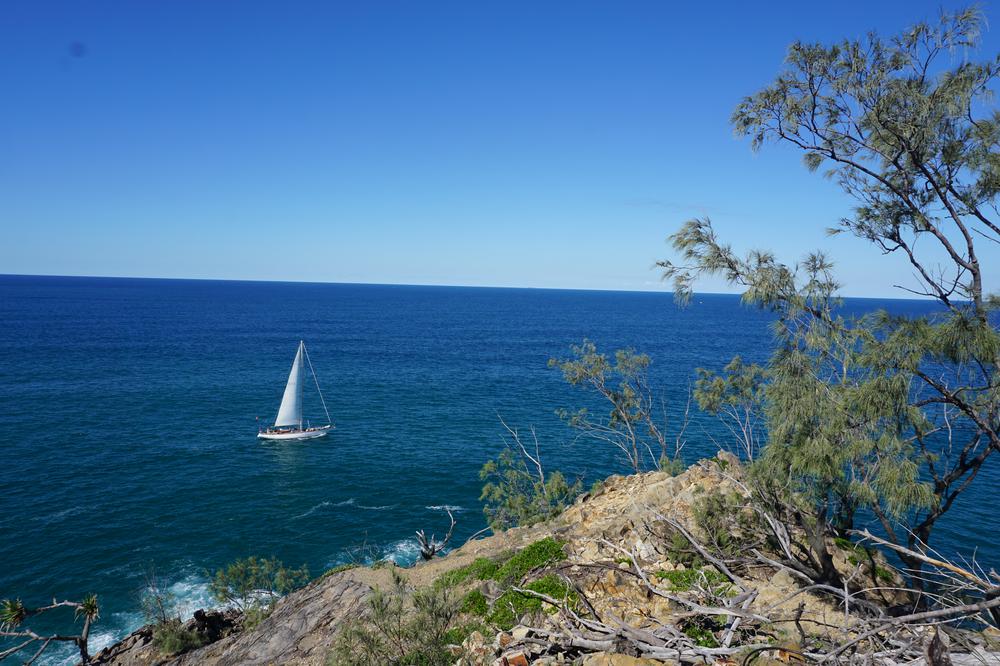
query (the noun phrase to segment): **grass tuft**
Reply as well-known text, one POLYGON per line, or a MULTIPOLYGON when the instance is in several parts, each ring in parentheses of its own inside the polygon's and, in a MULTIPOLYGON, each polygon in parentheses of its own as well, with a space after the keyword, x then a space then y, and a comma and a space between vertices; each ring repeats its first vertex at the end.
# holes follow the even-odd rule
POLYGON ((521 580, 531 571, 567 558, 563 550, 563 543, 552 538, 548 537, 531 544, 515 554, 494 573, 492 578, 502 583, 513 584, 521 580))

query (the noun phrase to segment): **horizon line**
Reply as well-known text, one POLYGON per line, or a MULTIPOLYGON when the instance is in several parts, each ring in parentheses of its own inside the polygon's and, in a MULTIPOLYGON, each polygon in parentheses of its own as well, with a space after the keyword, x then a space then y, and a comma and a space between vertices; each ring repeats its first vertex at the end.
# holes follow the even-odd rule
MULTIPOLYGON (((420 287, 483 289, 533 290, 544 291, 568 291, 660 294, 674 296, 673 290, 604 288, 598 287, 562 287, 458 284, 428 283, 338 281, 294 280, 276 280, 245 278, 166 277, 154 276, 90 275, 43 274, 39 273, 0 273, 0 278, 12 277, 17 278, 81 278, 86 279, 125 280, 188 281, 281 284, 326 285, 420 287)), ((925 296, 861 296, 842 294, 840 298, 879 300, 933 301, 937 299, 925 296)), ((709 292, 695 291, 693 295, 716 296, 741 296, 742 292, 709 292)))

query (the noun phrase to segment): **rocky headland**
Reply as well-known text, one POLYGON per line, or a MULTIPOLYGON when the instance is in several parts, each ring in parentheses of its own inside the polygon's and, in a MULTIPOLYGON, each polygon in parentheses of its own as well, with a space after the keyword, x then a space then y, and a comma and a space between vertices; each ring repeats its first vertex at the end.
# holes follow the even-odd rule
MULTIPOLYGON (((738 462, 722 453, 675 476, 662 472, 610 477, 598 489, 582 496, 554 520, 470 541, 447 555, 400 571, 412 588, 447 587, 463 599, 460 631, 451 650, 455 665, 583 664, 629 666, 658 663, 818 662, 822 657, 811 652, 814 639, 865 646, 857 613, 878 616, 907 603, 906 594, 892 590, 903 582, 876 550, 861 550, 849 544, 835 550, 837 567, 851 583, 848 610, 834 592, 821 589, 761 549, 752 555, 753 562, 735 571, 692 544, 742 544, 737 534, 708 534, 696 515, 699 499, 710 496, 744 496, 738 462)), ((242 630, 238 612, 200 612, 186 624, 208 643, 188 653, 166 657, 152 645, 152 628, 145 627, 96 655, 92 662, 103 666, 300 664, 314 666, 330 663, 340 630, 368 613, 372 591, 393 586, 392 566, 358 567, 329 573, 279 600, 270 614, 251 630, 242 630)), ((966 631, 960 646, 929 623, 915 639, 919 644, 950 643, 951 663, 1000 663, 990 633, 966 631)), ((868 663, 912 663, 885 655, 868 663)), ((736 533, 745 522, 735 514, 729 524, 736 533)))

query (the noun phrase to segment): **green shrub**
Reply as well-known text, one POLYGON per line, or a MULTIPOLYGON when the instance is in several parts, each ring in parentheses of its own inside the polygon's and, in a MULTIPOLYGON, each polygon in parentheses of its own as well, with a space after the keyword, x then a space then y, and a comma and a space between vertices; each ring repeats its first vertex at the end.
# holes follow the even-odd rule
POLYGON ((665 472, 673 476, 677 476, 683 472, 687 468, 682 458, 678 457, 671 458, 667 456, 661 456, 658 463, 658 467, 660 471, 665 472))
POLYGON ((683 633, 694 640, 695 644, 701 647, 710 648, 716 648, 720 645, 712 629, 706 626, 698 624, 691 624, 684 629, 683 633))
POLYGON ((489 610, 489 604, 487 599, 483 593, 478 589, 474 589, 467 593, 463 599, 460 609, 461 612, 480 616, 485 616, 489 610))
POLYGON ((320 576, 320 580, 324 579, 328 577, 339 573, 357 568, 361 566, 356 563, 345 563, 334 567, 329 569, 320 576))
POLYGON ((493 577, 499 566, 498 562, 490 558, 480 557, 468 565, 448 571, 443 574, 435 581, 435 585, 443 587, 454 587, 461 584, 470 579, 481 580, 487 580, 493 577))
POLYGON ((179 619, 171 619, 155 626, 153 632, 153 645, 164 656, 175 656, 202 646, 206 641, 203 636, 192 630, 185 628, 179 619))
POLYGON ((709 492, 692 502, 692 514, 695 522, 706 535, 716 551, 723 559, 734 558, 757 543, 750 543, 756 535, 764 532, 757 523, 757 515, 746 510, 746 498, 735 492, 709 492))
MULTIPOLYGON (((522 616, 541 611, 543 607, 542 599, 513 590, 506 590, 494 603, 492 609, 487 617, 488 622, 501 629, 508 630, 512 628, 522 616)), ((551 574, 527 584, 525 588, 559 600, 566 600, 572 607, 578 602, 578 595, 558 577, 551 574)))
POLYGON ((722 574, 713 568, 706 567, 701 569, 695 568, 689 568, 670 571, 656 571, 653 576, 659 580, 668 582, 674 591, 687 591, 692 589, 697 583, 711 588, 723 585, 728 585, 728 579, 722 574))
POLYGON ((878 566, 873 553, 860 544, 855 543, 841 537, 834 538, 834 540, 837 546, 844 550, 848 550, 847 562, 855 566, 868 566, 874 579, 881 582, 891 582, 895 580, 895 576, 891 570, 878 566))
POLYGON ((555 517, 582 492, 582 480, 578 479, 571 485, 560 472, 555 471, 539 476, 529 469, 523 456, 516 453, 508 445, 496 459, 488 461, 480 470, 480 480, 485 481, 480 498, 484 503, 484 512, 491 527, 496 531, 513 527, 530 525, 555 517))
POLYGON ((490 632, 487 626, 479 622, 473 622, 454 627, 448 630, 445 635, 446 643, 450 645, 461 645, 474 631, 478 631, 485 636, 490 632))
POLYGON ((680 532, 672 531, 669 538, 669 543, 667 547, 667 557, 672 563, 683 564, 687 567, 699 567, 704 566, 705 562, 684 536, 680 532))
POLYGON ((367 616, 347 624, 341 631, 328 658, 329 666, 432 666, 454 663, 454 657, 448 652, 448 645, 461 642, 460 638, 466 629, 469 634, 475 628, 452 626, 460 611, 459 604, 451 590, 443 586, 432 586, 426 589, 410 590, 402 575, 395 567, 391 572, 393 580, 390 590, 376 589, 369 598, 367 616))
POLYGON ((265 558, 249 557, 231 563, 224 568, 216 571, 209 584, 209 588, 213 596, 219 601, 244 612, 244 628, 252 628, 268 615, 275 601, 282 596, 306 584, 309 580, 308 569, 304 566, 298 569, 289 569, 275 558, 265 558))
POLYGON ((565 560, 566 556, 562 549, 563 543, 550 537, 547 537, 531 544, 515 554, 495 572, 492 578, 502 583, 515 583, 520 580, 531 571, 561 560, 565 560))

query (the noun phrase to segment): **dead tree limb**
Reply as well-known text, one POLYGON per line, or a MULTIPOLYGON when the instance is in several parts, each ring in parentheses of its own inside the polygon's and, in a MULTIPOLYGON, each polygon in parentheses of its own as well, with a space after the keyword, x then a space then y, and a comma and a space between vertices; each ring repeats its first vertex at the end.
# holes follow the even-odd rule
POLYGON ((433 534, 428 540, 423 530, 416 530, 416 536, 420 549, 420 554, 423 560, 431 560, 447 546, 452 536, 454 527, 456 522, 451 510, 446 508, 448 514, 451 522, 448 532, 443 541, 438 542, 433 534))

